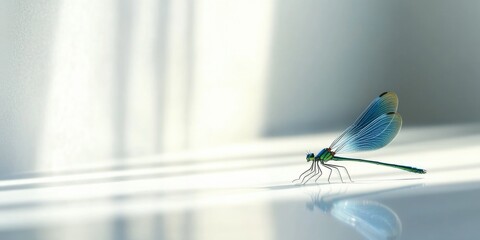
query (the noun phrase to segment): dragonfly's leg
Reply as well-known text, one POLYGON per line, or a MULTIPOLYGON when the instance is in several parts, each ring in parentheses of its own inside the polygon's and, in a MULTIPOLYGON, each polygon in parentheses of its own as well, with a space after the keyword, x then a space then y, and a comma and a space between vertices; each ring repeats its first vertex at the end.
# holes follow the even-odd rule
POLYGON ((345 170, 348 176, 350 181, 353 182, 348 171, 346 167, 338 165, 330 164, 329 165, 342 168, 345 170))
POLYGON ((312 165, 314 164, 313 161, 311 167, 301 174, 298 179, 296 179, 292 180, 292 183, 301 179, 302 176, 306 173, 310 171, 312 171, 312 170, 314 166, 312 165))
POLYGON ((319 170, 319 175, 316 179, 315 181, 316 183, 318 179, 322 176, 323 172, 321 170, 320 166, 318 164, 319 164, 317 160, 317 165, 317 166, 319 170))
POLYGON ((342 183, 344 183, 340 170, 336 167, 338 165, 324 164, 327 165, 332 168, 336 170, 338 171, 336 172, 338 172, 342 183))
MULTIPOLYGON (((316 161, 316 172, 314 176, 311 177, 314 177, 320 174, 319 178, 322 174, 322 173, 321 169, 319 165, 319 163, 320 162, 316 161)), ((318 178, 317 176, 317 179, 314 181, 316 182, 318 178)))
POLYGON ((308 172, 311 172, 314 166, 312 162, 312 164, 311 167, 302 173, 299 177, 299 178, 293 180, 292 182, 294 182, 301 179, 304 174, 308 172))
POLYGON ((315 167, 314 163, 312 163, 312 167, 313 169, 306 175, 302 178, 300 183, 302 184, 306 184, 304 182, 306 178, 310 176, 310 175, 315 173, 315 167))
POLYGON ((314 173, 314 170, 315 166, 313 161, 310 169, 309 169, 310 171, 300 179, 300 183, 303 184, 304 180, 313 173, 314 173))
POLYGON ((320 162, 316 161, 315 166, 315 171, 314 175, 312 175, 309 179, 309 180, 316 176, 320 173, 321 173, 321 169, 320 168, 319 163, 320 162))
MULTIPOLYGON (((312 171, 313 175, 311 175, 304 183, 302 180, 303 184, 305 184, 312 178, 317 174, 317 166, 318 165, 314 164, 314 170, 312 171)), ((307 175, 308 176, 311 174, 307 175)))
POLYGON ((329 169, 330 171, 328 179, 329 184, 330 183, 330 179, 332 172, 332 168, 331 168, 326 165, 322 163, 322 167, 323 166, 329 169))

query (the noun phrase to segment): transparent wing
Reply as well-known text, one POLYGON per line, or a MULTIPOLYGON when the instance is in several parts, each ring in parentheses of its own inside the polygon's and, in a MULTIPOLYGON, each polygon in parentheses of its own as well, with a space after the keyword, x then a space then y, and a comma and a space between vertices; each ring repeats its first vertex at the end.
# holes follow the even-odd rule
POLYGON ((384 92, 373 100, 369 105, 356 120, 352 125, 351 125, 331 144, 330 148, 336 153, 338 147, 345 144, 345 142, 360 131, 371 122, 376 119, 380 116, 386 113, 392 112, 396 112, 398 107, 398 99, 397 95, 393 92, 384 92))
POLYGON ((399 113, 390 112, 382 115, 372 121, 362 129, 343 142, 343 144, 338 147, 335 152, 338 153, 342 153, 362 151, 366 151, 378 149, 383 147, 390 143, 395 137, 398 133, 401 127, 402 123, 402 119, 399 113))

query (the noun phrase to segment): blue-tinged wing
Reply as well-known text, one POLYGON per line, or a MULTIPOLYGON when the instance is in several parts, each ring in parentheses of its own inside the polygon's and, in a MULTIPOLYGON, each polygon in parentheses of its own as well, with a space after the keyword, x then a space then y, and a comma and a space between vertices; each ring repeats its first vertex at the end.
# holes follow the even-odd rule
POLYGON ((342 153, 373 150, 381 148, 385 146, 391 142, 395 137, 399 131, 401 127, 402 123, 402 119, 399 113, 390 112, 382 115, 372 121, 362 129, 342 142, 342 144, 337 147, 334 152, 338 153, 342 153))
POLYGON ((384 92, 379 96, 375 98, 356 120, 353 124, 348 127, 331 145, 330 148, 335 152, 338 147, 345 144, 345 140, 346 141, 356 134, 371 122, 376 119, 380 116, 386 113, 392 112, 396 112, 398 107, 398 99, 397 95, 393 92, 384 92))

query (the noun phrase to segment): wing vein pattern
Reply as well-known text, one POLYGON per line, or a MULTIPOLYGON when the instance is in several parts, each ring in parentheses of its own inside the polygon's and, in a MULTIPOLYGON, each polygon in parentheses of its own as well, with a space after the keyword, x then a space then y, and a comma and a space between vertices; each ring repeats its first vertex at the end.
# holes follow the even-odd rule
POLYGON ((396 113, 398 105, 398 98, 396 94, 392 92, 385 92, 373 100, 352 125, 350 125, 330 146, 333 152, 340 153, 374 150, 382 147, 391 142, 400 130, 402 123, 402 119, 399 113, 396 113))

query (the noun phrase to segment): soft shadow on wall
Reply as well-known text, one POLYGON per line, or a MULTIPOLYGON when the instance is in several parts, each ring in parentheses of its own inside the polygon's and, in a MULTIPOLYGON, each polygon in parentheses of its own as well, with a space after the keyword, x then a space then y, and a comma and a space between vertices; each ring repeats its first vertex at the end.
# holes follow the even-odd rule
POLYGON ((384 91, 396 91, 400 99, 399 111, 403 117, 405 126, 478 122, 480 118, 480 108, 477 107, 480 97, 477 91, 480 87, 480 70, 477 66, 480 60, 480 49, 476 46, 480 39, 480 31, 477 27, 480 3, 468 1, 453 2, 447 1, 375 1, 362 2, 308 1, 297 2, 289 1, 277 1, 274 13, 271 59, 263 132, 265 136, 272 136, 338 130, 342 130, 351 123, 373 98, 384 91))
POLYGON ((230 1, 144 1, 136 3, 126 1, 40 2, 36 4, 27 2, 5 1, 0 3, 2 10, 9 13, 4 15, 8 19, 2 27, 3 32, 10 33, 9 38, 2 39, 0 48, 10 49, 2 58, 2 66, 9 71, 1 76, 5 92, 1 105, 6 117, 1 119, 3 131, 1 154, 4 158, 0 172, 2 176, 18 172, 36 170, 59 170, 99 163, 126 163, 136 157, 210 147, 259 138, 267 70, 273 2, 249 3, 230 1))
POLYGON ((463 1, 453 3, 441 0, 418 3, 411 1, 368 1, 363 3, 326 1, 264 1, 255 4, 235 1, 173 1, 164 0, 135 3, 129 1, 78 2, 62 1, 26 2, 4 1, 0 3, 6 21, 1 21, 7 37, 0 39, 2 68, 7 70, 2 74, 1 127, 2 133, 0 151, 3 158, 0 174, 39 169, 49 170, 62 169, 104 161, 119 163, 135 161, 132 157, 212 147, 267 137, 341 130, 351 122, 375 96, 386 90, 396 91, 400 98, 400 111, 404 118, 405 126, 473 122, 480 120, 478 86, 480 50, 475 46, 480 39, 480 30, 476 29, 478 3, 463 1))
POLYGON ((3 34, 0 38, 0 150, 0 175, 6 175, 20 171, 33 169, 40 145, 39 140, 42 136, 45 116, 46 99, 49 92, 52 65, 49 60, 53 54, 53 44, 50 40, 55 38, 57 34, 58 14, 59 1, 37 1, 33 2, 4 1, 0 2, 0 30, 3 34))

